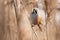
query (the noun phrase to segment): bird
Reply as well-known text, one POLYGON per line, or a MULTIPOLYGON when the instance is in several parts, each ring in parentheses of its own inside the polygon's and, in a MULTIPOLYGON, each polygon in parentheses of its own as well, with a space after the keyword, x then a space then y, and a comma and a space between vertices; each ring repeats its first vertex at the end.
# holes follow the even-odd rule
POLYGON ((34 8, 30 16, 31 16, 31 20, 33 20, 31 22, 32 26, 35 25, 37 25, 42 32, 41 26, 40 28, 40 24, 42 24, 42 19, 41 14, 38 8, 34 8))

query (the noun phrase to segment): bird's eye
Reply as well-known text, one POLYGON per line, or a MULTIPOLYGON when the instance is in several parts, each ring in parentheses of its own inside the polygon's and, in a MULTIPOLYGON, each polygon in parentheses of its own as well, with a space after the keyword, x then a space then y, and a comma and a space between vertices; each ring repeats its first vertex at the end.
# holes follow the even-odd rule
POLYGON ((34 8, 32 14, 37 14, 37 10, 35 9, 34 8))

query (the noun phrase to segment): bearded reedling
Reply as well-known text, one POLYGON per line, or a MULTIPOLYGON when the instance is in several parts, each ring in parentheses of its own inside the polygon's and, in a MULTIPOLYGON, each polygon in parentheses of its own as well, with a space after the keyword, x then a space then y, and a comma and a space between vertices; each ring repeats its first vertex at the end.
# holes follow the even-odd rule
POLYGON ((41 14, 38 8, 34 8, 32 14, 31 18, 32 18, 33 21, 32 22, 33 25, 38 25, 38 26, 41 32, 42 30, 40 26, 42 23, 42 19, 41 14))

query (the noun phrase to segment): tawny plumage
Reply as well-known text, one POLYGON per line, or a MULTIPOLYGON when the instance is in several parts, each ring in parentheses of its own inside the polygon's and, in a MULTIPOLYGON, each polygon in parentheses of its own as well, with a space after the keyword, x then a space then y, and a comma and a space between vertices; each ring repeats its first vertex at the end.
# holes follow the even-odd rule
POLYGON ((42 30, 40 26, 42 19, 41 14, 38 8, 34 8, 32 14, 31 19, 32 17, 32 24, 37 25, 38 25, 38 26, 42 32, 42 30))

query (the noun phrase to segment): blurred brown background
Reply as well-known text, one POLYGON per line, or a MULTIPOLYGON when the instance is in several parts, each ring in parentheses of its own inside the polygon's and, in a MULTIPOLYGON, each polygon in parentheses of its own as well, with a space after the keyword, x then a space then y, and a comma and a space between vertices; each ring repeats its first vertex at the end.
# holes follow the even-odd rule
POLYGON ((60 40, 60 0, 0 0, 0 40, 60 40), (31 24, 29 19, 28 19, 31 12, 32 12, 33 8, 38 8, 41 14, 42 19, 42 23, 43 25, 40 24, 40 26, 42 30, 41 32, 39 28, 37 25, 34 25, 34 27, 31 27, 31 24))

